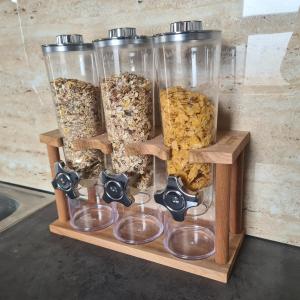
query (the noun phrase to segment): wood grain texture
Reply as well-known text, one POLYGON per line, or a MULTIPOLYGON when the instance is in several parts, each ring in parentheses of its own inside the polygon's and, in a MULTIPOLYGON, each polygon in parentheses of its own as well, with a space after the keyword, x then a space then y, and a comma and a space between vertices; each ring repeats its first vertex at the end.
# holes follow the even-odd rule
POLYGON ((230 198, 230 189, 231 169, 231 165, 221 164, 216 164, 216 182, 215 217, 215 246, 216 252, 215 257, 216 263, 221 264, 226 264, 229 258, 229 220, 230 198))
POLYGON ((195 162, 204 163, 231 164, 232 164, 250 141, 250 133, 245 131, 224 131, 218 133, 217 140, 215 144, 201 149, 194 149, 190 151, 189 160, 192 163, 197 163, 195 162))
POLYGON ((56 234, 69 237, 75 239, 98 246, 140 258, 180 270, 191 273, 225 283, 227 282, 234 262, 236 258, 245 234, 233 235, 230 238, 230 248, 229 253, 230 257, 227 263, 223 265, 217 265, 214 260, 214 255, 204 260, 185 260, 174 257, 165 250, 163 246, 163 236, 150 243, 142 245, 130 245, 117 241, 114 237, 111 228, 96 232, 84 233, 72 229, 69 223, 61 222, 58 220, 50 225, 50 231, 56 234))
POLYGON ((40 134, 40 142, 51 146, 56 147, 58 148, 63 146, 63 141, 62 136, 59 130, 57 129, 55 130, 54 130, 40 134))
MULTIPOLYGON (((54 190, 55 194, 56 205, 57 207, 58 219, 62 222, 66 222, 69 218, 68 209, 65 196, 63 192, 59 190, 56 189, 54 190)), ((59 148, 49 145, 47 145, 48 156, 50 165, 52 178, 54 178, 55 174, 54 169, 54 163, 60 160, 59 152, 59 148)))
POLYGON ((170 157, 170 149, 164 145, 163 140, 163 135, 159 135, 154 138, 150 140, 148 140, 144 142, 134 143, 130 143, 125 146, 126 151, 127 155, 153 155, 157 157, 162 160, 168 160, 170 157))
POLYGON ((239 156, 232 166, 231 175, 231 180, 230 203, 230 232, 236 234, 241 233, 243 229, 242 209, 243 203, 243 187, 244 165, 244 150, 239 156))
POLYGON ((79 140, 73 142, 73 146, 75 150, 79 150, 96 149, 100 150, 102 153, 107 154, 111 154, 112 152, 112 146, 108 139, 107 133, 103 133, 103 134, 93 137, 79 140))

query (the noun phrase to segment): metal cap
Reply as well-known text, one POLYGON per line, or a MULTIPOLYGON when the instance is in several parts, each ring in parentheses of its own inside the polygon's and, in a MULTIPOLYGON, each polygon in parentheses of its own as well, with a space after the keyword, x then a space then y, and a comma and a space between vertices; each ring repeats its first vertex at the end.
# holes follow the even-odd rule
POLYGON ((202 21, 196 21, 192 20, 194 21, 180 21, 174 22, 170 24, 170 32, 176 33, 183 32, 195 31, 199 31, 203 30, 202 25, 202 21))
POLYGON ((132 44, 140 44, 151 43, 152 41, 152 37, 146 36, 141 36, 137 35, 136 30, 136 28, 130 27, 121 27, 119 28, 115 28, 108 31, 108 38, 98 39, 93 41, 94 46, 97 47, 116 46, 120 46, 132 44))
POLYGON ((176 42, 181 42, 193 40, 209 40, 211 39, 219 41, 221 40, 221 31, 213 30, 203 30, 202 25, 202 21, 193 20, 189 21, 182 21, 174 22, 170 24, 170 32, 159 34, 154 35, 154 42, 157 44, 161 43, 176 42))
POLYGON ((79 34, 62 34, 56 36, 56 44, 50 44, 42 45, 42 50, 44 55, 51 53, 58 52, 79 51, 93 50, 93 44, 91 43, 84 43, 83 40, 83 36, 79 34))
POLYGON ((125 27, 123 28, 118 28, 110 29, 108 32, 109 38, 131 38, 136 36, 136 28, 130 27, 125 27))
POLYGON ((58 45, 75 44, 82 44, 83 42, 83 36, 79 34, 61 34, 56 36, 56 42, 58 45))

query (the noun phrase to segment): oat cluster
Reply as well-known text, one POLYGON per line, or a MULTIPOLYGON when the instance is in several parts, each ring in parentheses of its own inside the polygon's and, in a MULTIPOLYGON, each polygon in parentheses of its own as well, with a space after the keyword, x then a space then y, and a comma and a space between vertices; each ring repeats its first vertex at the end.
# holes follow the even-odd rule
POLYGON ((160 91, 160 99, 164 139, 164 143, 171 148, 172 154, 171 159, 167 161, 168 174, 173 175, 180 176, 188 188, 194 191, 207 186, 211 183, 212 172, 210 164, 198 163, 190 164, 188 160, 190 149, 202 148, 211 144, 214 139, 214 107, 210 100, 205 95, 195 92, 189 91, 181 87, 176 86, 160 91))
POLYGON ((145 190, 151 185, 153 169, 151 156, 127 156, 125 152, 125 147, 126 143, 145 141, 149 138, 152 128, 152 86, 151 81, 141 76, 127 72, 118 76, 116 75, 106 78, 101 85, 102 97, 108 136, 113 148, 112 159, 112 166, 115 173, 125 173, 136 178, 134 185, 141 190, 145 190))
POLYGON ((51 88, 55 98, 55 105, 58 122, 60 130, 63 136, 64 147, 64 151, 66 162, 69 168, 73 169, 81 174, 81 178, 86 179, 98 176, 103 166, 103 154, 98 150, 91 150, 75 151, 72 144, 75 140, 92 137, 101 133, 101 114, 99 106, 99 98, 100 94, 99 89, 90 83, 75 79, 58 78, 51 82, 51 88))

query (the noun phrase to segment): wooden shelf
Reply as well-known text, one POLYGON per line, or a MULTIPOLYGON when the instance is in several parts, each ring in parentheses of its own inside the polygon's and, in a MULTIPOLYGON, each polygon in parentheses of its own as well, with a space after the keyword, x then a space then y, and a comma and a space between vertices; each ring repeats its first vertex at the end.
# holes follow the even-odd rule
POLYGON ((129 245, 120 242, 114 238, 111 227, 101 231, 89 233, 81 232, 74 230, 68 223, 61 222, 57 220, 50 225, 50 231, 56 234, 72 238, 81 241, 112 250, 140 258, 170 267, 191 273, 209 278, 223 283, 227 282, 235 260, 244 237, 244 233, 238 234, 230 235, 229 250, 229 259, 227 263, 223 265, 216 264, 213 256, 203 260, 185 260, 174 257, 165 250, 163 246, 163 236, 150 243, 141 245, 129 245))
MULTIPOLYGON (((190 150, 189 159, 191 163, 208 163, 229 164, 233 164, 239 155, 244 149, 250 140, 250 136, 249 132, 239 131, 224 131, 218 133, 217 140, 215 144, 205 148, 197 149, 190 150)), ((135 143, 129 144, 125 146, 128 155, 144 155, 146 154, 153 155, 163 160, 169 160, 171 155, 171 150, 163 144, 163 138, 161 134, 153 139, 145 142, 135 143)))
MULTIPOLYGON (((216 144, 203 148, 190 150, 189 159, 191 163, 206 163, 229 164, 233 164, 237 158, 249 142, 250 138, 250 133, 245 131, 221 131, 223 132, 218 132, 216 144)), ((169 160, 172 151, 164 145, 162 135, 158 135, 153 139, 138 143, 130 143, 125 146, 127 155, 153 155, 163 160, 169 160)), ((75 141, 73 145, 76 150, 93 149, 99 149, 105 154, 110 154, 112 151, 112 147, 109 141, 106 133, 94 137, 75 141)), ((56 147, 60 147, 64 145, 59 130, 54 130, 40 135, 40 142, 56 147)))
POLYGON ((162 160, 168 160, 170 157, 170 149, 164 145, 162 135, 159 135, 154 138, 153 139, 138 143, 133 143, 127 144, 125 147, 127 156, 128 155, 153 155, 161 159, 162 160))
POLYGON ((103 134, 90 138, 79 140, 73 142, 73 146, 75 150, 76 150, 97 149, 102 151, 102 153, 107 154, 108 154, 112 153, 112 146, 108 139, 107 133, 103 133, 103 134))
MULTIPOLYGON (((109 154, 112 152, 112 148, 111 144, 108 139, 107 134, 108 133, 103 133, 103 134, 90 138, 83 139, 77 140, 73 142, 73 146, 75 150, 79 150, 96 149, 100 150, 105 154, 109 154)), ((40 135, 40 142, 54 147, 58 147, 58 148, 63 146, 63 139, 61 134, 59 130, 57 129, 41 134, 40 135)))
POLYGON ((215 144, 205 148, 200 149, 196 149, 190 150, 189 159, 190 163, 197 163, 195 162, 204 163, 231 164, 233 164, 237 158, 244 149, 250 140, 250 133, 245 131, 225 131, 221 132, 218 132, 217 139, 215 144))
POLYGON ((63 146, 63 140, 59 130, 57 129, 44 133, 40 134, 40 142, 48 145, 53 147, 57 147, 58 148, 63 146))

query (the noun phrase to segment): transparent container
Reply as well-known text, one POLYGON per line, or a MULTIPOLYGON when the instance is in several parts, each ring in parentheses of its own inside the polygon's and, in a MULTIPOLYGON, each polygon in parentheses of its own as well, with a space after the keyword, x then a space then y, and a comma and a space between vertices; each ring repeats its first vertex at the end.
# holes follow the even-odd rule
POLYGON ((115 221, 116 215, 115 207, 111 204, 108 204, 102 200, 103 191, 102 186, 99 182, 99 179, 81 179, 78 173, 65 166, 65 162, 61 161, 55 163, 54 168, 55 172, 55 176, 52 182, 53 187, 64 192, 66 196, 68 204, 70 221, 71 226, 76 229, 82 231, 95 231, 103 229, 111 225, 115 221))
POLYGON ((111 156, 107 158, 105 167, 107 171, 102 173, 102 183, 104 187, 104 199, 109 202, 116 202, 118 218, 114 225, 114 233, 117 239, 127 243, 134 244, 146 243, 155 239, 162 233, 163 228, 161 220, 161 215, 153 198, 153 157, 149 155, 127 155, 125 149, 128 143, 143 142, 153 137, 154 132, 153 115, 153 81, 154 63, 152 38, 136 35, 135 28, 118 28, 110 30, 108 38, 97 40, 93 42, 97 54, 98 68, 100 76, 100 83, 107 134, 113 150, 111 156))
MULTIPOLYGON (((221 35, 220 31, 202 30, 202 25, 200 21, 172 22, 170 32, 156 35, 154 38, 159 90, 164 144, 171 149, 171 157, 166 163, 166 181, 164 190, 156 187, 155 200, 167 208, 164 219, 165 229, 165 248, 173 254, 181 258, 192 259, 204 258, 214 253, 214 233, 213 226, 206 226, 207 222, 202 222, 213 201, 214 193, 214 169, 211 164, 203 163, 189 163, 189 151, 211 145, 215 141, 217 125, 218 97, 218 83, 221 43, 221 35)), ((161 169, 155 172, 160 173, 161 169)))
POLYGON ((163 230, 163 222, 161 210, 157 206, 153 200, 153 196, 146 193, 139 193, 134 196, 134 201, 129 208, 119 203, 115 203, 118 216, 113 226, 113 232, 115 237, 119 240, 126 243, 131 244, 141 244, 150 242, 156 239, 162 234, 163 230))
POLYGON ((102 200, 100 196, 102 195, 101 187, 102 186, 93 181, 88 184, 85 182, 83 187, 79 182, 79 195, 74 199, 67 197, 68 205, 69 209, 70 223, 72 227, 78 230, 83 231, 95 231, 103 229, 109 226, 114 222, 116 214, 115 213, 115 209, 112 204, 108 204, 102 200), (88 188, 87 185, 90 185, 88 188))
POLYGON ((220 71, 220 75, 219 79, 220 83, 220 90, 223 92, 227 92, 227 95, 229 92, 233 92, 237 84, 237 47, 234 46, 222 45, 221 52, 220 71))
POLYGON ((103 167, 103 154, 98 150, 75 150, 74 145, 74 141, 92 137, 101 134, 104 127, 99 98, 100 98, 100 93, 98 85, 98 78, 93 47, 92 43, 83 43, 82 35, 58 35, 56 44, 43 45, 42 47, 44 58, 48 73, 59 129, 63 137, 64 146, 63 148, 67 166, 80 173, 81 178, 85 179, 98 177, 103 167))
POLYGON ((183 221, 174 220, 173 216, 167 211, 165 211, 164 216, 165 235, 164 240, 164 247, 173 255, 183 259, 204 259, 214 254, 215 250, 215 239, 214 216, 214 207, 206 204, 210 204, 212 199, 212 185, 211 187, 204 189, 202 197, 207 197, 204 199, 200 199, 201 203, 199 206, 188 209, 183 221))

